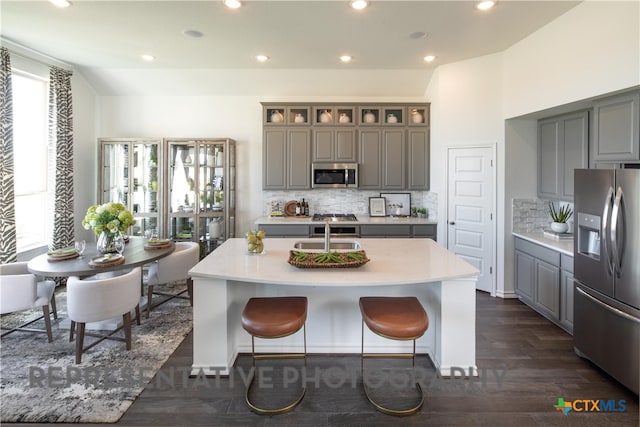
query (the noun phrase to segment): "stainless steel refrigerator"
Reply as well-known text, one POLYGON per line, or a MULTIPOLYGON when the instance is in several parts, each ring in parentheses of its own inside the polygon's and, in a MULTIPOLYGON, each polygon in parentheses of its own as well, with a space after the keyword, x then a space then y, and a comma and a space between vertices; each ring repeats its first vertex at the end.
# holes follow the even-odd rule
POLYGON ((640 211, 640 169, 577 169, 575 173, 574 262, 574 349, 579 356, 587 358, 638 395, 640 379, 640 211))

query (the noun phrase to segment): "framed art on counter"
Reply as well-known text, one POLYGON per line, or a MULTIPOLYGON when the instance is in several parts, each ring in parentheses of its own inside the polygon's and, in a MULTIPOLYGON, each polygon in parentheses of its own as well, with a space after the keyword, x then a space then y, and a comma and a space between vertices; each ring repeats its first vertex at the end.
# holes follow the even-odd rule
POLYGON ((369 215, 372 217, 382 217, 386 216, 386 199, 383 197, 369 197, 369 215))
POLYGON ((395 216, 410 216, 411 198, 411 193, 380 193, 380 197, 386 199, 386 211, 388 215, 395 216))

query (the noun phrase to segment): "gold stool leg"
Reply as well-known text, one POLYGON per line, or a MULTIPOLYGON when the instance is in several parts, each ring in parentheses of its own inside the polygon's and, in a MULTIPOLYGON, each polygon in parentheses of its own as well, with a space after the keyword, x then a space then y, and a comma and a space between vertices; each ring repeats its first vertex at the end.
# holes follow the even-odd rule
POLYGON ((413 340, 413 352, 410 354, 403 353, 399 354, 368 354, 364 353, 364 320, 362 323, 361 346, 361 374, 364 392, 367 399, 374 407, 377 410, 388 415, 401 416, 406 416, 414 414, 420 410, 424 403, 424 393, 418 381, 415 384, 420 396, 420 400, 418 404, 413 407, 406 409, 395 409, 386 407, 376 402, 370 394, 366 382, 364 372, 364 361, 365 357, 405 358, 412 357, 412 367, 415 368, 416 340, 413 340))
POLYGON ((306 326, 303 325, 304 341, 304 353, 280 354, 255 354, 255 338, 252 334, 252 369, 251 379, 246 391, 245 398, 247 404, 253 412, 263 415, 278 415, 292 410, 302 401, 306 393, 306 387, 303 387, 301 394, 295 401, 283 407, 271 409, 260 408, 253 403, 250 398, 249 395, 255 379, 257 369, 256 360, 261 359, 273 359, 296 358, 304 358, 304 367, 306 370, 307 362, 306 355, 307 351, 306 346, 306 326))

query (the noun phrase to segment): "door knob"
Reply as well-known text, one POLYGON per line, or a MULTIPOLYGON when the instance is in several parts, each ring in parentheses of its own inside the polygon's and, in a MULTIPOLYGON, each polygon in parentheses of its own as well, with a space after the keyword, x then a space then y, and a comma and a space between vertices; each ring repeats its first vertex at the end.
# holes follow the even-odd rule
POLYGON ((454 221, 450 221, 449 224, 450 225, 455 225, 455 222, 454 221))

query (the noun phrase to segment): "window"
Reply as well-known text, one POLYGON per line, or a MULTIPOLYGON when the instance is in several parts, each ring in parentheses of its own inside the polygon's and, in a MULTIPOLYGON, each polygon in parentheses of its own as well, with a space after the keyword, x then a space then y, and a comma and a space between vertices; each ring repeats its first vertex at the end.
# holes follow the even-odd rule
POLYGON ((32 248, 47 245, 52 222, 50 203, 52 193, 48 179, 49 161, 47 130, 48 120, 48 80, 13 69, 12 75, 13 97, 13 115, 15 187, 17 245, 18 253, 32 248))

